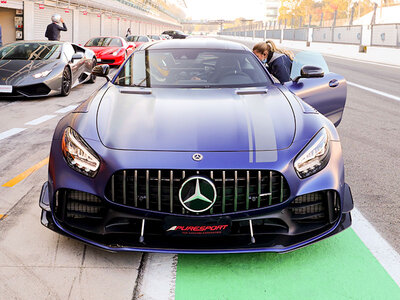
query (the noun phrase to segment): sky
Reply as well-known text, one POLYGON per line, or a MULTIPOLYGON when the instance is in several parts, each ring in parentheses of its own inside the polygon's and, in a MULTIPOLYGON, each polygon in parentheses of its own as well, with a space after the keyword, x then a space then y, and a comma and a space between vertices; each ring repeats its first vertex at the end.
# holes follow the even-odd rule
POLYGON ((231 20, 242 17, 248 19, 261 20, 265 13, 263 4, 265 0, 185 0, 187 7, 186 13, 188 17, 192 18, 193 20, 204 19, 212 20, 219 19, 231 20))

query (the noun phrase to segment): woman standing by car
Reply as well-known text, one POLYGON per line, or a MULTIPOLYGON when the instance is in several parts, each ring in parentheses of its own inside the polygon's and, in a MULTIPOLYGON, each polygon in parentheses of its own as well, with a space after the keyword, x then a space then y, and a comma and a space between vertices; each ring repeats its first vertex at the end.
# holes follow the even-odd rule
POLYGON ((269 40, 265 42, 261 42, 256 44, 253 48, 253 52, 262 62, 266 64, 268 71, 282 83, 286 82, 290 80, 290 76, 293 58, 293 53, 287 50, 282 49, 278 49, 273 41, 269 40))

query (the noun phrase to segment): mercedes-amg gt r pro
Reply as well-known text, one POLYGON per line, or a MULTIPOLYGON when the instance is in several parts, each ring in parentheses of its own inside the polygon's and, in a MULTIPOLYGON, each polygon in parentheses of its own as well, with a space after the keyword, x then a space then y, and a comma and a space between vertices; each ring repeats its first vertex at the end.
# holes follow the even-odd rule
POLYGON ((93 51, 68 42, 48 41, 34 41, 30 42, 18 42, 6 45, 0 49, 0 97, 40 97, 58 94, 65 96, 69 94, 72 88, 82 83, 87 82, 93 83, 95 80, 95 76, 91 74, 93 68, 96 64, 96 58, 93 51))
MULTIPOLYGON (((345 183, 341 144, 335 127, 341 120, 346 98, 346 83, 343 77, 330 72, 320 55, 300 53, 293 63, 293 81, 284 84, 276 83, 255 55, 245 46, 233 42, 201 39, 164 41, 143 45, 128 58, 113 79, 58 123, 51 146, 48 181, 43 185, 40 200, 42 224, 55 231, 110 251, 145 251, 187 253, 250 252, 262 251, 286 252, 328 237, 350 226, 353 202, 349 186, 345 183), (319 64, 302 66, 302 61, 319 64)), ((109 66, 95 66, 94 75, 107 77, 109 66)))

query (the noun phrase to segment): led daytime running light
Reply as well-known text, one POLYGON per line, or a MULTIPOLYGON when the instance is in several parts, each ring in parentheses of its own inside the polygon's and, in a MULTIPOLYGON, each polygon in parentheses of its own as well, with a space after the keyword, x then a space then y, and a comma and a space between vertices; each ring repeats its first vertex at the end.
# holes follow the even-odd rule
POLYGON ((79 172, 83 174, 91 177, 95 176, 98 170, 100 165, 100 161, 93 151, 90 147, 72 128, 68 127, 64 132, 62 143, 62 150, 65 158, 70 167, 79 172))
POLYGON ((329 160, 330 156, 329 137, 327 132, 325 128, 322 128, 313 138, 308 144, 301 152, 295 160, 294 165, 296 171, 300 178, 305 178, 314 174, 318 172, 324 168, 327 164, 329 160))

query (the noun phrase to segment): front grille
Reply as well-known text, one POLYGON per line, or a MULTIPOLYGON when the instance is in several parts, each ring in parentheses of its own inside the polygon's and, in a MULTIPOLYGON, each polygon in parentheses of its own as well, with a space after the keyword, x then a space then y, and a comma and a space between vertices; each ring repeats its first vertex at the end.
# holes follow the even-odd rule
POLYGON ((340 209, 340 202, 336 191, 321 191, 303 195, 298 197, 290 204, 289 208, 292 213, 292 220, 299 223, 306 223, 327 222, 332 223, 336 221, 339 215, 340 209))
POLYGON ((58 219, 62 221, 80 220, 100 220, 103 218, 105 211, 102 200, 96 196, 91 194, 79 191, 66 189, 62 189, 57 191, 55 201, 55 213, 58 219))
POLYGON ((115 62, 115 60, 113 59, 101 59, 101 62, 98 63, 108 64, 111 64, 115 62))
POLYGON ((115 173, 110 179, 106 188, 106 197, 113 202, 132 207, 161 212, 180 214, 191 214, 208 215, 237 212, 266 207, 280 203, 288 199, 290 192, 286 179, 278 172, 266 170, 212 170, 122 170, 115 173), (194 213, 184 209, 179 200, 178 193, 183 182, 188 178, 195 175, 199 175, 209 178, 215 185, 217 193, 216 201, 212 208, 202 213, 194 213))

